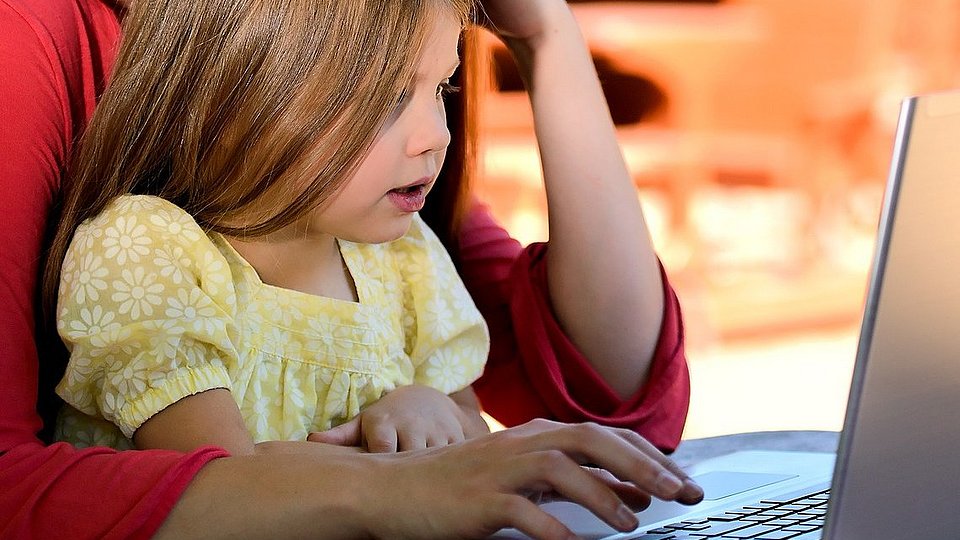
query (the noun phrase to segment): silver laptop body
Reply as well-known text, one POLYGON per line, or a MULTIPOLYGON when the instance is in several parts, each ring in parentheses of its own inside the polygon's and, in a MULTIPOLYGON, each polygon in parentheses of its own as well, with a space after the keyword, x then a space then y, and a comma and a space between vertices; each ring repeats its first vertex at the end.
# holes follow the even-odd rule
MULTIPOLYGON (((903 101, 880 223, 844 426, 837 454, 774 452, 741 452, 701 462, 688 471, 703 484, 708 498, 694 508, 660 501, 638 515, 642 525, 632 533, 618 534, 577 505, 561 502, 546 504, 547 509, 584 538, 658 538, 680 521, 692 522, 804 490, 830 488, 823 529, 794 535, 795 540, 960 540, 960 90, 909 98, 903 101)), ((676 538, 738 538, 734 535, 698 536, 697 531, 677 530, 676 538)), ((515 531, 500 531, 499 537, 523 537, 515 531)))

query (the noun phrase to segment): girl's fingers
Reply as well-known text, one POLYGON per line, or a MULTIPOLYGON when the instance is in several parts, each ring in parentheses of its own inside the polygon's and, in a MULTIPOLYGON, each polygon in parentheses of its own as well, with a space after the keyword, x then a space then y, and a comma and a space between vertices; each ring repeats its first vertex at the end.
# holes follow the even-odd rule
POLYGON ((359 416, 343 424, 322 432, 315 432, 308 435, 307 440, 310 441, 343 446, 360 446, 362 443, 360 418, 359 416))
POLYGON ((428 447, 437 446, 434 444, 430 444, 431 438, 426 437, 422 432, 411 430, 400 431, 398 435, 398 450, 401 451, 420 450, 428 447))
POLYGON ((364 425, 364 440, 367 450, 372 453, 396 453, 398 445, 398 435, 396 430, 392 425, 382 424, 376 424, 374 425, 364 425))

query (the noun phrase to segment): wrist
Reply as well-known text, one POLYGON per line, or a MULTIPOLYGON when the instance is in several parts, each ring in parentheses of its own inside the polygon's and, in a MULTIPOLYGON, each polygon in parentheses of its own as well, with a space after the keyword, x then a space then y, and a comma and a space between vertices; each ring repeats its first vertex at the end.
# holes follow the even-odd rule
POLYGON ((502 40, 514 59, 528 90, 532 90, 538 65, 555 63, 557 58, 567 58, 586 55, 589 59, 588 48, 575 17, 564 2, 561 10, 553 10, 552 14, 544 19, 541 31, 523 38, 515 37, 503 37, 502 40))
POLYGON ((578 30, 577 22, 566 0, 554 0, 539 3, 536 9, 536 24, 532 24, 527 31, 516 34, 505 33, 499 36, 510 51, 515 54, 528 54, 535 53, 544 47, 548 47, 557 41, 565 38, 571 27, 578 30))
MULTIPOLYGON (((391 454, 366 454, 362 475, 351 482, 350 506, 358 526, 355 530, 361 533, 356 537, 367 538, 392 538, 404 535, 397 534, 404 530, 404 521, 412 517, 403 513, 403 500, 397 498, 396 490, 399 486, 411 491, 412 487, 408 480, 396 478, 402 469, 403 453, 391 454)), ((402 497, 413 497, 412 493, 404 493, 402 497)))

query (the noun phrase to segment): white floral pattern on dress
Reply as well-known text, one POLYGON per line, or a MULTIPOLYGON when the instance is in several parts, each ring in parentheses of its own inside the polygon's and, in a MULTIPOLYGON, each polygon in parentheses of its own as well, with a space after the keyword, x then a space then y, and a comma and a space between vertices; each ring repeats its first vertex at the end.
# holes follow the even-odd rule
POLYGON ((72 353, 66 373, 57 390, 67 403, 58 423, 58 437, 81 444, 131 448, 131 434, 152 415, 186 396, 213 388, 229 388, 255 441, 302 438, 345 421, 395 387, 418 382, 449 393, 467 386, 481 374, 489 346, 486 327, 439 241, 418 217, 405 237, 387 244, 367 245, 339 242, 362 301, 357 304, 264 285, 253 268, 218 234, 207 234, 182 210, 158 197, 123 196, 114 201, 103 213, 79 226, 65 260, 57 327, 72 353))
POLYGON ((75 291, 76 302, 81 305, 88 301, 95 302, 100 301, 100 293, 106 290, 108 285, 105 279, 110 272, 103 266, 103 258, 89 251, 80 260, 78 265, 73 265, 74 270, 69 278, 75 291))
POLYGON ((155 273, 147 274, 142 266, 138 266, 131 270, 125 268, 120 271, 121 279, 112 281, 114 292, 110 299, 117 304, 118 313, 124 315, 128 313, 133 320, 141 319, 141 315, 149 317, 153 315, 154 308, 162 303, 161 295, 166 291, 163 284, 157 282, 157 277, 155 273))
POLYGON ((117 219, 114 226, 107 228, 104 232, 105 237, 102 241, 103 253, 105 258, 116 261, 120 265, 126 264, 128 260, 133 263, 139 263, 141 256, 148 256, 150 252, 151 237, 146 236, 147 227, 138 223, 136 215, 122 216, 117 219))

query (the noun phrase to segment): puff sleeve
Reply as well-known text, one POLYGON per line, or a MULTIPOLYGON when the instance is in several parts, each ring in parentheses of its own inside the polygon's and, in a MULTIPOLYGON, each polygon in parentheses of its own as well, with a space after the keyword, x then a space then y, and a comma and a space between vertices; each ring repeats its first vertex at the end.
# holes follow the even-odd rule
POLYGON ((432 230, 417 215, 407 234, 397 242, 399 273, 404 281, 404 322, 407 351, 415 367, 415 383, 432 386, 445 393, 451 393, 465 388, 481 375, 489 350, 489 338, 486 324, 459 276, 447 252, 432 230))
POLYGON ((79 226, 64 260, 58 306, 58 330, 70 352, 69 364, 56 392, 70 405, 86 415, 102 418, 116 425, 127 439, 151 416, 184 397, 213 388, 230 388, 229 367, 236 364, 234 309, 236 303, 229 266, 219 251, 193 219, 181 209, 161 199, 147 196, 123 196, 111 203, 103 213, 79 226))

